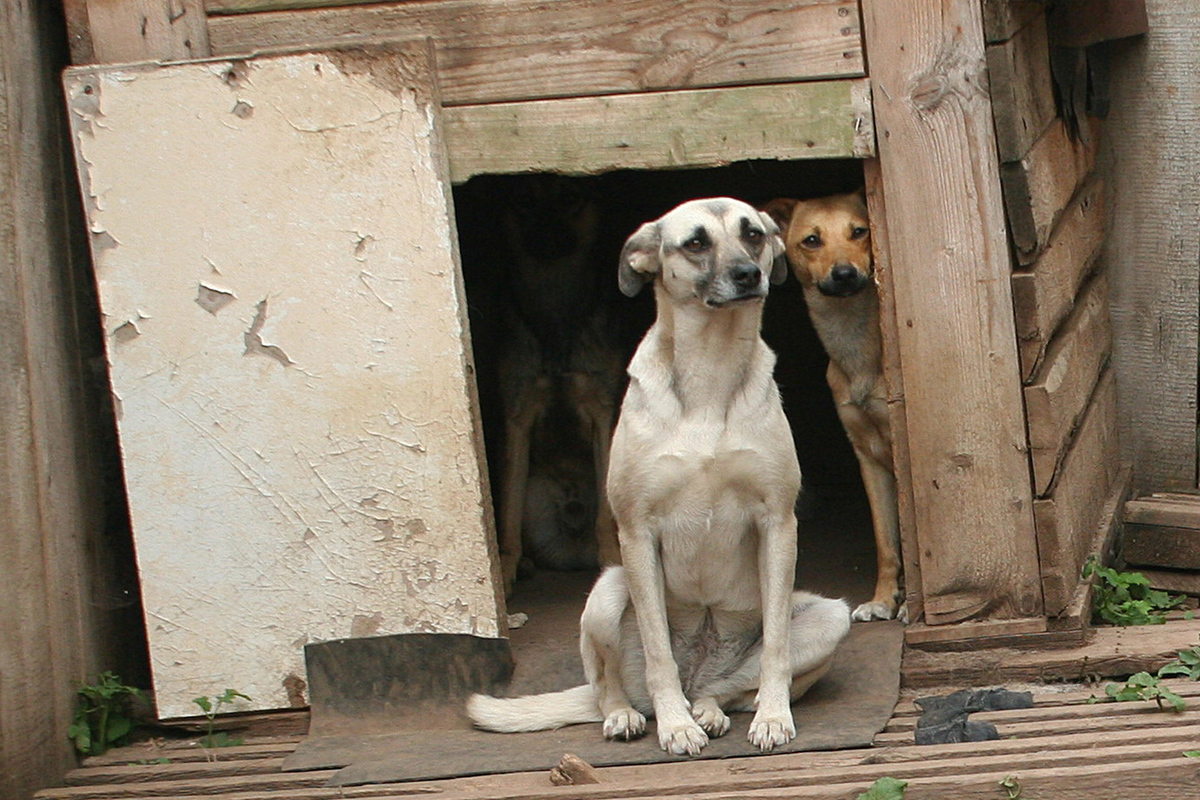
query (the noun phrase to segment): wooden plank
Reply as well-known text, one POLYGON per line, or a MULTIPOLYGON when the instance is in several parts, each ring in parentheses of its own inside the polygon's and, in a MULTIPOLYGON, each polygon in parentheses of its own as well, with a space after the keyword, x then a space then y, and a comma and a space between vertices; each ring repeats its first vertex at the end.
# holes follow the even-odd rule
MULTIPOLYGON (((86 0, 88 32, 92 51, 90 61, 76 63, 121 63, 160 60, 165 61, 203 58, 210 55, 208 29, 203 0, 86 0)), ((76 29, 72 34, 73 38, 81 36, 76 29)))
POLYGON ((1200 498, 1180 495, 1142 497, 1127 502, 1125 506, 1125 518, 1127 522, 1143 525, 1171 526, 1185 528, 1200 528, 1200 498))
POLYGON ((872 231, 872 243, 876 281, 878 286, 882 340, 882 365, 887 388, 901 536, 901 555, 908 616, 910 620, 918 620, 923 614, 919 551, 916 528, 903 375, 900 358, 893 275, 888 240, 886 204, 879 158, 871 158, 863 162, 865 191, 872 231))
POLYGON ((1109 358, 1112 342, 1108 311, 1108 285, 1106 276, 1098 275, 1082 292, 1075 309, 1059 331, 1049 348, 1044 362, 1031 384, 1024 389, 1034 481, 1034 494, 1042 498, 1048 493, 1057 468, 1087 407, 1102 370, 1109 358))
POLYGON ((873 138, 869 93, 865 79, 853 80, 558 99, 446 108, 444 116, 452 182, 463 182, 475 174, 535 171, 586 174, 621 168, 653 169, 725 165, 735 160, 863 157, 873 154, 873 138))
POLYGON ((73 770, 67 775, 65 783, 70 786, 91 786, 137 784, 152 782, 194 780, 280 773, 284 758, 235 759, 226 757, 222 751, 216 760, 128 765, 100 766, 73 770))
POLYGON ((67 32, 67 37, 70 50, 70 63, 75 64, 93 63, 95 59, 88 19, 87 0, 63 0, 62 6, 67 32))
MULTIPOLYGON (((1111 491, 1100 512, 1100 518, 1087 553, 1096 555, 1100 563, 1109 564, 1114 563, 1116 545, 1123 533, 1121 510, 1129 495, 1132 485, 1132 469, 1128 463, 1122 463, 1111 491)), ((1048 618, 1048 625, 1052 631, 1063 630, 1077 631, 1082 635, 1086 635, 1092 621, 1092 610, 1095 585, 1094 581, 1081 581, 1077 587, 1070 603, 1061 614, 1048 618)))
POLYGON ((982 0, 984 31, 988 44, 1006 41, 1027 24, 1037 18, 1045 16, 1045 3, 1040 0, 982 0))
POLYGON ((1066 47, 1086 47, 1099 42, 1148 33, 1149 27, 1145 0, 1058 0, 1050 10, 1049 15, 1056 45, 1066 47))
POLYGON ((1057 616, 1067 608, 1081 579, 1080 571, 1087 558, 1104 500, 1108 497, 1119 468, 1119 450, 1117 438, 1115 382, 1110 368, 1101 378, 1069 452, 1063 461, 1049 497, 1035 500, 1034 507, 1046 610, 1049 616, 1057 616))
POLYGON ((857 3, 852 0, 796 0, 767 4, 752 0, 690 0, 667 4, 653 0, 470 0, 466 2, 403 3, 209 18, 214 55, 243 55, 260 50, 317 43, 358 41, 364 34, 391 39, 434 38, 441 95, 447 105, 481 104, 507 101, 862 76, 864 72, 857 3))
MULTIPOLYGON (((1057 118, 1042 134, 1031 148, 1020 160, 1002 165, 1001 173, 1010 232, 1021 264, 1026 265, 1034 261, 1047 243, 1057 221, 1070 202, 1077 189, 1091 171, 1095 159, 1098 125, 1091 121, 1092 132, 1087 142, 1072 141, 1062 120, 1057 118)), ((1090 124, 1082 120, 1081 125, 1090 124)))
POLYGON ((1006 42, 988 46, 986 54, 1000 162, 1016 161, 1023 156, 1056 116, 1045 15, 1040 14, 1006 42))
POLYGON ((1019 681, 1084 681, 1099 677, 1124 676, 1143 670, 1154 671, 1177 657, 1178 650, 1194 647, 1200 634, 1200 620, 1178 620, 1159 625, 1121 628, 1107 626, 1093 628, 1089 642, 1081 647, 1040 650, 1025 650, 1002 648, 957 652, 928 652, 912 649, 905 652, 902 676, 904 686, 987 686, 1019 681))
POLYGON ((864 30, 873 61, 871 77, 883 179, 891 260, 905 269, 893 271, 901 362, 903 366, 912 479, 926 623, 939 624, 973 618, 1006 619, 1037 616, 1041 609, 1023 414, 1009 278, 1010 273, 990 102, 983 88, 984 54, 979 4, 968 0, 904 2, 889 0, 864 5, 864 30))
POLYGON ((1192 595, 1200 595, 1200 572, 1163 569, 1150 569, 1142 568, 1138 570, 1150 581, 1151 587, 1174 593, 1182 593, 1192 595))
POLYGON ((307 642, 431 631, 497 638, 506 633, 490 501, 483 493, 483 450, 448 178, 429 54, 424 42, 222 62, 70 69, 66 79, 89 226, 119 244, 95 250, 98 287, 110 334, 109 359, 113 389, 122 399, 121 441, 151 652, 157 713, 164 718, 192 715, 194 697, 211 692, 217 680, 250 696, 233 710, 291 708, 307 642), (178 547, 179 537, 200 521, 206 532, 206 551, 178 547), (203 165, 182 178, 172 170, 145 170, 149 163, 203 165), (213 597, 238 598, 237 626, 228 626, 229 608, 213 597), (204 305, 205 292, 222 294, 225 306, 204 305), (247 260, 247 252, 276 254, 247 260))
POLYGON ((1077 292, 1099 259, 1106 234, 1105 186, 1100 178, 1092 178, 1081 190, 1061 216, 1059 224, 1046 247, 1029 269, 1014 272, 1012 279, 1015 317, 1023 380, 1028 382, 1040 364, 1053 333, 1073 307, 1077 292))
POLYGON ((1198 152, 1192 131, 1200 129, 1200 104, 1178 102, 1177 97, 1200 97, 1200 70, 1195 69, 1197 4, 1152 0, 1146 4, 1153 35, 1113 45, 1119 60, 1111 76, 1112 110, 1106 124, 1102 158, 1110 191, 1121 203, 1111 217, 1103 261, 1113 283, 1112 304, 1122 443, 1135 468, 1135 492, 1196 487, 1196 414, 1200 289, 1200 183, 1196 182, 1198 152), (1164 229, 1148 224, 1147 211, 1165 222, 1164 229))
POLYGON ((0 520, 0 559, 5 573, 0 590, 0 797, 22 798, 59 779, 74 763, 74 751, 65 734, 75 709, 77 687, 100 668, 125 669, 120 650, 136 651, 136 644, 119 638, 115 622, 128 610, 112 608, 125 585, 116 580, 114 560, 122 553, 119 532, 106 527, 101 451, 104 399, 86 365, 102 348, 92 331, 98 320, 90 301, 91 273, 78 234, 73 182, 66 174, 70 160, 58 75, 67 58, 60 13, 52 3, 5 3, 0 6, 0 318, 6 321, 0 334, 0 520))
POLYGON ((1200 570, 1200 529, 1192 528, 1145 526, 1127 522, 1122 549, 1122 558, 1130 564, 1142 566, 1155 566, 1174 569, 1200 570))
POLYGON ((970 647, 976 639, 1018 636, 1045 632, 1047 628, 1046 620, 1043 616, 1034 618, 991 621, 965 622, 954 625, 928 626, 919 624, 910 625, 905 630, 905 644, 918 647, 929 644, 953 641, 964 642, 963 646, 970 647))

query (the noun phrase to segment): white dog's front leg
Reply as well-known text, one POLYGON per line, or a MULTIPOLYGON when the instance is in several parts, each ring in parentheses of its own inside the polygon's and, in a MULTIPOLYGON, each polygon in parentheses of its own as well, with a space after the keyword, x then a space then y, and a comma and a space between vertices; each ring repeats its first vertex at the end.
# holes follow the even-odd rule
POLYGON ((649 530, 631 530, 621 528, 621 544, 622 558, 645 655, 647 689, 653 705, 660 746, 666 751, 678 755, 696 755, 708 742, 708 736, 690 712, 690 706, 683 693, 678 670, 671 648, 662 567, 655 538, 649 530))
POLYGON ((796 553, 796 519, 790 510, 784 514, 763 520, 759 528, 760 534, 758 558, 763 616, 763 639, 756 713, 749 728, 748 740, 765 753, 790 741, 796 733, 790 702, 791 670, 790 645, 791 612, 796 553))

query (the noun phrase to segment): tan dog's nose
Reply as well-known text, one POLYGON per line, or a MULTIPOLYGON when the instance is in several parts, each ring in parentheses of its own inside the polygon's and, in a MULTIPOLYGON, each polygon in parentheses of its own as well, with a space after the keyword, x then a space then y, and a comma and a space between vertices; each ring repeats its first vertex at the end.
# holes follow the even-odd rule
POLYGON ((837 297, 846 297, 855 294, 864 288, 867 282, 867 276, 852 264, 842 262, 834 265, 827 277, 818 284, 819 290, 824 294, 837 297))

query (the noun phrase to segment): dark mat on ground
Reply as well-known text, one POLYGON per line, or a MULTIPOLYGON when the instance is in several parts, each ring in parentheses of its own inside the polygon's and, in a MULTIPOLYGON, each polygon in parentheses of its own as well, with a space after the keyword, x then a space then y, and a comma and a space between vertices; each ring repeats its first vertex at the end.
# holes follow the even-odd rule
MULTIPOLYGON (((565 753, 572 753, 595 766, 687 760, 661 752, 651 721, 647 735, 636 742, 610 742, 603 739, 600 723, 582 724, 554 731, 518 734, 500 734, 473 730, 459 710, 445 710, 437 727, 379 732, 345 733, 345 726, 335 735, 310 735, 284 764, 287 770, 341 768, 329 785, 380 783, 493 773, 550 770, 565 753)), ((889 719, 898 696, 903 627, 897 622, 856 623, 838 652, 830 672, 794 706, 798 737, 775 753, 867 747, 889 719)), ((752 714, 732 714, 733 729, 724 737, 711 741, 700 757, 711 758, 757 755, 758 751, 745 740, 752 714)))

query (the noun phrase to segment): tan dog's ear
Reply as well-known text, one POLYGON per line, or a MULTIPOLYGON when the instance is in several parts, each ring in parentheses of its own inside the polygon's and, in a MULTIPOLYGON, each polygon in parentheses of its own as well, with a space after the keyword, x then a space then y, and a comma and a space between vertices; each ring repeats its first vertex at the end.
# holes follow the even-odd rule
MULTIPOLYGON (((781 234, 781 229, 787 224, 779 225, 769 210, 765 209, 759 213, 767 234, 772 256, 772 266, 770 276, 770 282, 776 285, 781 284, 786 280, 789 270, 786 255, 786 245, 781 234)), ((790 220, 791 209, 798 201, 782 198, 772 201, 768 205, 779 203, 789 203, 788 218, 790 220)))
POLYGON ((620 291, 628 297, 636 296, 645 284, 651 282, 659 271, 661 266, 660 259, 661 237, 657 221, 644 223, 627 240, 620 255, 618 279, 620 291))
POLYGON ((798 200, 791 198, 775 198, 764 205, 761 210, 767 214, 777 224, 780 231, 786 231, 789 225, 794 209, 798 202, 798 200))

